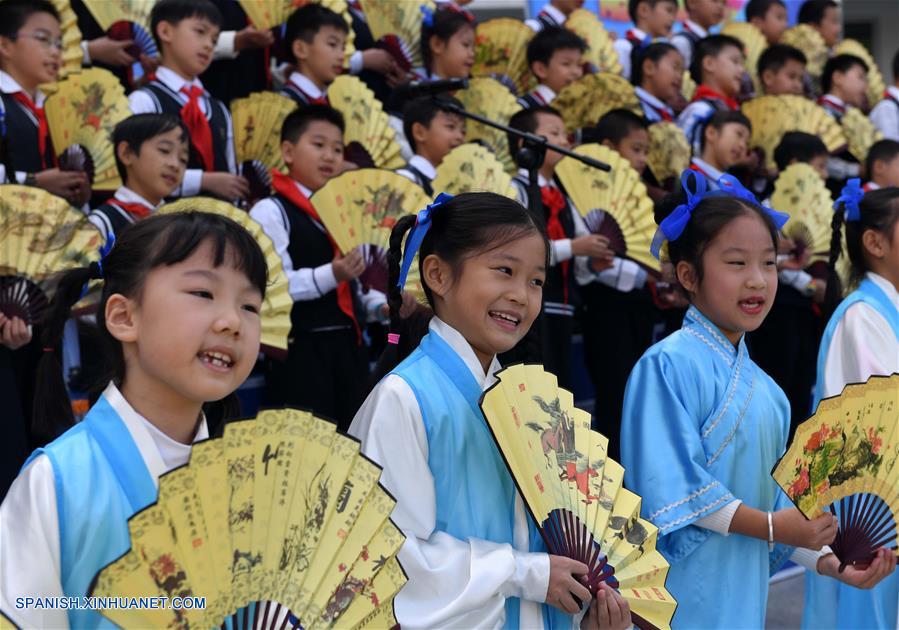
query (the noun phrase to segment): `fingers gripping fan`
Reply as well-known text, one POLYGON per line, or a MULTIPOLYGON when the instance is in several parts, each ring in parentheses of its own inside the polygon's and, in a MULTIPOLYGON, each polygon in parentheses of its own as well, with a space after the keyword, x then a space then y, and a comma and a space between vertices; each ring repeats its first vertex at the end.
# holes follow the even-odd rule
POLYGON ((205 197, 193 197, 166 204, 156 211, 161 214, 179 212, 206 212, 224 216, 237 223, 252 235, 262 250, 266 261, 268 283, 260 315, 261 321, 261 343, 277 353, 286 351, 288 347, 288 336, 291 326, 290 315, 293 303, 288 288, 288 282, 283 272, 282 261, 271 240, 265 233, 260 224, 250 218, 248 213, 233 206, 227 202, 205 197))
POLYGON ((651 172, 658 182, 662 183, 669 179, 678 177, 681 172, 689 167, 691 156, 690 146, 683 131, 675 123, 662 121, 654 123, 649 126, 650 145, 647 157, 647 165, 651 172))
POLYGON ((847 385, 841 394, 821 401, 814 415, 798 427, 792 442, 772 473, 775 480, 803 514, 812 519, 827 510, 839 517, 838 535, 831 547, 843 566, 870 563, 879 547, 887 546, 897 553, 896 538, 899 519, 899 391, 899 373, 888 376, 873 376, 866 383, 847 385))
POLYGON ((601 171, 570 157, 563 158, 556 167, 556 174, 579 213, 583 216, 590 231, 608 237, 612 248, 618 256, 626 256, 654 271, 660 271, 659 263, 650 252, 651 242, 656 230, 653 214, 653 204, 639 176, 626 159, 612 149, 598 144, 588 144, 577 147, 577 152, 609 164, 612 168, 610 172, 601 171))
POLYGON ((508 18, 498 18, 478 24, 476 28, 475 45, 475 61, 471 71, 472 77, 491 77, 519 96, 523 95, 531 89, 534 83, 527 60, 526 52, 528 44, 535 32, 519 20, 508 18))
POLYGON ((640 517, 641 498, 622 487, 624 467, 607 456, 608 439, 590 428, 590 414, 574 407, 572 393, 558 387, 556 377, 537 365, 517 364, 497 373, 498 382, 481 397, 481 408, 512 477, 538 527, 550 553, 577 559, 590 568, 585 584, 595 595, 602 581, 617 589, 629 603, 636 625, 642 628, 668 628, 677 603, 664 587, 669 565, 656 548, 657 528, 640 517))
POLYGON ((568 131, 572 132, 576 129, 595 126, 602 116, 613 109, 624 108, 642 116, 642 110, 633 87, 627 80, 617 75, 606 73, 598 73, 585 76, 562 89, 558 96, 553 102, 553 106, 561 112, 568 131))
POLYGON ((107 32, 110 38, 117 40, 133 40, 134 44, 126 50, 131 56, 136 58, 142 55, 157 58, 159 51, 151 32, 150 15, 156 0, 83 0, 85 6, 103 30, 107 32))
POLYGON ((865 115, 858 108, 850 107, 846 111, 840 123, 848 144, 848 149, 851 155, 864 164, 871 146, 876 142, 883 139, 883 135, 865 115))
POLYGON ((328 98, 331 105, 342 113, 346 124, 344 135, 347 158, 360 166, 393 169, 401 168, 404 164, 400 146, 396 140, 396 133, 389 123, 389 118, 371 90, 359 78, 349 75, 340 75, 328 88, 328 98))
POLYGON ((408 71, 413 67, 422 65, 421 48, 422 6, 432 10, 436 7, 432 0, 365 0, 359 0, 374 40, 379 40, 379 45, 388 50, 403 70, 408 71))
POLYGON ((106 609, 102 613, 124 628, 325 628, 394 627, 393 598, 407 580, 395 556, 405 538, 388 517, 396 502, 379 484, 380 468, 360 454, 358 441, 337 432, 334 425, 307 412, 287 409, 263 411, 256 418, 227 423, 223 436, 194 444, 189 463, 160 477, 158 501, 128 519, 131 549, 101 570, 95 578, 89 594, 96 597, 205 597, 205 607, 182 609, 106 609))
POLYGON ((493 192, 514 199, 516 198, 516 192, 510 176, 504 170, 503 166, 492 151, 477 143, 466 143, 455 148, 446 156, 438 168, 432 184, 434 190, 448 193, 454 195, 466 192, 493 192))
MULTIPOLYGON (((467 111, 487 118, 506 126, 511 117, 521 109, 512 93, 501 83, 491 78, 476 78, 471 80, 468 88, 457 92, 456 96, 467 111)), ((466 142, 481 141, 488 145, 503 165, 507 173, 514 174, 517 170, 517 166, 509 150, 507 135, 502 131, 474 121, 469 121, 466 126, 466 142)))
POLYGON ((831 236, 831 223, 833 216, 833 201, 831 195, 824 182, 812 166, 804 163, 796 163, 786 168, 779 176, 775 182, 771 200, 772 207, 789 210, 790 217, 783 229, 784 234, 796 244, 796 254, 801 257, 806 251, 811 251, 811 262, 826 262, 829 252, 831 236))
POLYGON ((18 317, 30 325, 40 323, 52 297, 59 273, 75 268, 86 266, 97 257, 97 250, 103 243, 103 237, 81 212, 71 206, 64 200, 38 188, 15 185, 0 186, 0 312, 9 317, 18 317))
POLYGON ((291 99, 282 95, 269 92, 258 92, 232 102, 231 110, 234 133, 235 157, 242 175, 248 179, 251 188, 250 199, 259 199, 268 195, 271 187, 271 170, 284 171, 284 163, 280 147, 281 143, 280 136, 283 122, 287 115, 296 109, 296 103, 291 99))
POLYGON ((591 72, 601 72, 615 74, 620 74, 622 70, 618 56, 614 48, 612 39, 594 13, 589 10, 581 8, 572 12, 566 20, 564 26, 578 35, 587 43, 588 48, 584 55, 584 60, 589 62, 591 72))

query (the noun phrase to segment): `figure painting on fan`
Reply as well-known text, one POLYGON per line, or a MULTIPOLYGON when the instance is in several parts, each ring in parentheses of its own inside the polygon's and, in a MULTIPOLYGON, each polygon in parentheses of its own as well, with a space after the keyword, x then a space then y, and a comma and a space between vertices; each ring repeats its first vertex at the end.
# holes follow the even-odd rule
POLYGON ((747 21, 758 28, 765 37, 769 45, 777 44, 788 27, 788 18, 786 6, 782 0, 749 0, 744 7, 745 16, 747 21))
POLYGON ((407 164, 396 172, 420 185, 429 197, 433 197, 434 193, 431 183, 436 175, 436 170, 451 151, 464 142, 466 124, 464 118, 453 111, 451 105, 461 106, 458 100, 448 95, 434 97, 428 96, 410 101, 405 107, 403 117, 403 132, 414 154, 407 164))
POLYGON ((630 80, 632 64, 631 60, 634 49, 647 46, 655 40, 669 37, 676 18, 678 7, 677 0, 628 0, 628 13, 634 25, 626 32, 625 37, 615 40, 613 47, 618 55, 623 77, 630 80))
POLYGON ((434 80, 460 78, 468 78, 475 61, 475 27, 474 18, 472 14, 449 3, 444 3, 435 10, 423 9, 421 48, 423 67, 412 69, 418 79, 427 81, 434 80))
POLYGON ((363 453, 384 465, 381 481, 398 502, 391 518, 407 537, 398 557, 409 579, 394 601, 397 621, 408 628, 459 627, 570 627, 581 602, 591 604, 583 627, 627 628, 631 622, 627 603, 613 590, 603 585, 595 601, 577 578, 587 567, 572 559, 547 554, 479 410, 478 401, 500 367, 496 355, 508 351, 524 337, 540 311, 550 254, 545 228, 521 204, 497 194, 482 192, 442 197, 417 215, 404 216, 392 230, 390 255, 391 340, 378 368, 382 377, 355 417, 349 432, 361 440, 363 453), (400 311, 405 276, 416 256, 425 293, 434 314, 423 339, 401 328, 400 311), (401 347, 412 351, 399 364, 401 347))
POLYGON ((748 356, 744 335, 760 326, 771 306, 777 286, 777 234, 788 216, 761 206, 735 178, 721 178, 721 190, 708 192, 705 179, 689 171, 680 179, 684 188, 655 206, 659 228, 652 250, 658 256, 663 246, 691 303, 682 328, 648 350, 630 373, 625 396, 622 431, 622 459, 627 487, 643 496, 643 510, 659 529, 658 548, 671 564, 666 586, 679 602, 672 626, 756 628, 764 626, 769 577, 788 557, 809 569, 867 589, 875 585, 895 568, 883 548, 868 568, 852 566, 839 573, 840 561, 825 546, 835 538, 838 520, 829 513, 808 521, 779 489, 770 472, 787 445, 790 407, 782 391, 748 356), (710 565, 715 567, 716 580, 696 580, 710 565))
POLYGON ((828 48, 832 49, 840 41, 842 34, 842 18, 839 4, 834 0, 806 0, 800 8, 797 18, 799 24, 808 24, 818 31, 828 48))
POLYGON ((784 44, 775 44, 768 47, 759 57, 757 64, 757 75, 762 86, 762 90, 765 95, 791 95, 804 96, 803 81, 807 60, 803 52, 792 46, 784 44))
POLYGON ((284 40, 289 49, 294 69, 280 92, 296 101, 298 105, 317 104, 327 104, 327 87, 343 72, 346 41, 349 29, 342 16, 318 3, 309 3, 296 10, 286 22, 284 40))
POLYGON ((684 67, 684 59, 675 47, 668 43, 658 42, 641 49, 633 55, 634 65, 630 79, 635 88, 635 92, 640 102, 645 118, 651 123, 662 121, 674 121, 675 117, 674 106, 683 100, 681 95, 684 67))
POLYGON ((874 106, 870 114, 870 119, 886 139, 899 141, 899 50, 898 48, 892 59, 893 84, 887 87, 882 100, 874 106))
POLYGON ((527 48, 527 57, 530 70, 538 82, 537 87, 529 93, 518 99, 518 104, 523 108, 549 105, 563 88, 583 77, 583 65, 581 57, 586 49, 586 44, 578 35, 567 29, 553 26, 545 28, 536 34, 529 42, 527 48))
POLYGON ((687 66, 691 64, 694 50, 698 42, 711 34, 710 29, 720 24, 725 18, 727 0, 684 0, 684 4, 687 14, 687 18, 681 25, 681 30, 671 38, 671 42, 681 53, 687 66))
POLYGON ((74 269, 62 277, 43 330, 43 346, 56 349, 73 305, 80 299, 83 285, 92 278, 104 281, 96 323, 107 353, 94 357, 105 370, 105 381, 97 384, 98 401, 75 427, 57 352, 44 352, 39 367, 34 420, 35 429, 60 436, 32 454, 1 505, 0 607, 22 627, 98 627, 103 622, 98 611, 16 607, 17 597, 86 597, 95 573, 130 549, 128 518, 157 500, 158 477, 188 461, 192 443, 209 437, 206 403, 225 403, 251 372, 260 348, 261 323, 259 315, 267 285, 267 265, 260 247, 248 232, 226 217, 203 213, 187 212, 153 216, 124 230, 106 256, 88 267, 74 269))

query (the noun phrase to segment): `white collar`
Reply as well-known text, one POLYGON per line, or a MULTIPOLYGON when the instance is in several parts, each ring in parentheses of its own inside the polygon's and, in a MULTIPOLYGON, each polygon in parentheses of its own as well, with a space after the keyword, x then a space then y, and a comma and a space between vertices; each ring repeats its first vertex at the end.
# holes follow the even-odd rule
POLYGON ((629 32, 637 38, 641 40, 645 39, 648 35, 647 33, 635 26, 634 26, 629 29, 629 32))
POLYGON ((306 198, 309 199, 313 196, 313 191, 305 186, 299 182, 293 179, 295 185, 306 198))
POLYGON ((695 155, 692 159, 692 163, 699 167, 703 173, 715 183, 724 173, 724 172, 714 167, 695 155))
POLYGON ((205 90, 204 86, 198 78, 188 81, 183 78, 172 70, 164 66, 160 66, 156 71, 156 79, 174 92, 178 94, 185 85, 197 86, 205 90))
MULTIPOLYGON (((8 94, 12 94, 25 91, 12 76, 0 69, 0 92, 8 94)), ((35 105, 38 107, 42 107, 44 102, 46 99, 46 95, 38 88, 35 93, 35 105)))
POLYGON ((707 30, 690 19, 686 19, 684 23, 689 30, 700 38, 705 38, 709 34, 707 30))
POLYGON ((881 187, 880 185, 873 181, 869 181, 864 184, 863 189, 866 192, 880 189, 881 187))
POLYGON ((885 278, 873 272, 866 272, 865 277, 870 280, 882 290, 896 309, 899 310, 899 292, 893 284, 885 278))
POLYGON ((899 100, 899 86, 892 85, 894 86, 889 86, 887 87, 887 91, 891 96, 897 100, 899 100))
POLYGON ((416 153, 409 161, 409 164, 415 168, 429 180, 433 180, 436 176, 436 167, 426 158, 416 153))
MULTIPOLYGON (((547 181, 543 175, 538 172, 538 184, 541 188, 547 186, 547 185, 555 187, 555 183, 552 181, 547 181)), ((529 177, 529 173, 527 169, 518 169, 518 176, 522 177, 526 182, 529 177)))
POLYGON ((644 101, 657 110, 665 110, 673 115, 673 111, 671 107, 666 104, 658 98, 640 86, 635 86, 635 92, 639 99, 644 101))
POLYGON ((563 26, 567 19, 564 13, 550 3, 546 3, 541 10, 540 13, 544 13, 558 25, 563 26))
POLYGON ((318 87, 310 78, 299 72, 295 71, 290 74, 289 82, 295 85, 303 93, 312 99, 324 98, 325 92, 318 87))
POLYGON ((434 315, 429 324, 429 330, 440 336, 463 361, 469 369, 482 390, 492 385, 495 380, 495 373, 500 370, 501 366, 496 356, 493 357, 486 374, 472 347, 460 332, 434 315))
POLYGON ((154 205, 150 202, 131 189, 125 186, 120 186, 114 194, 114 198, 125 203, 139 203, 153 210, 157 209, 162 204, 154 205))
POLYGON ((840 108, 845 109, 847 106, 845 102, 841 99, 832 94, 829 93, 822 96, 823 101, 834 105, 840 108))
POLYGON ((548 106, 556 97, 556 92, 549 87, 544 84, 539 84, 534 90, 533 92, 538 95, 541 100, 548 106))
MULTIPOLYGON (((148 420, 139 414, 128 402, 114 383, 110 382, 102 395, 122 420, 136 445, 156 487, 158 488, 158 478, 166 472, 184 464, 189 460, 192 445, 179 443, 166 435, 148 420)), ((194 443, 208 438, 209 434, 205 416, 200 419, 193 441, 194 443)))

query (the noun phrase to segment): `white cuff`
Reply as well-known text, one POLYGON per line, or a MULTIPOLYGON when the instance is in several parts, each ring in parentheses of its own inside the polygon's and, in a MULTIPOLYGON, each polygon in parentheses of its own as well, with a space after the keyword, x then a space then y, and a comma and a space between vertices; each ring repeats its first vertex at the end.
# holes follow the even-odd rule
POLYGON ((614 257, 612 267, 597 273, 597 279, 602 283, 623 292, 629 292, 637 288, 641 288, 645 285, 648 275, 638 264, 632 261, 614 257))
POLYGON ((213 56, 213 60, 226 59, 233 59, 237 57, 239 53, 235 47, 237 31, 233 30, 221 32, 215 47, 213 56))
POLYGON ((80 44, 81 49, 83 54, 82 59, 82 66, 90 66, 92 62, 89 51, 89 42, 83 39, 80 44))
POLYGON ((329 292, 335 290, 338 284, 333 271, 333 267, 332 263, 327 263, 313 269, 312 276, 315 286, 321 296, 323 296, 329 292))
POLYGON ((550 564, 549 553, 534 553, 513 551, 515 562, 515 570, 512 581, 520 598, 529 601, 544 603, 547 597, 550 574, 550 564))
POLYGON ((779 271, 779 277, 782 282, 792 287, 801 292, 805 293, 807 287, 814 277, 802 270, 797 270, 787 269, 779 271))
POLYGON ((204 171, 201 169, 187 169, 184 174, 180 190, 180 197, 187 197, 199 195, 202 185, 202 179, 204 171))
POLYGON ((829 546, 825 546, 819 551, 803 548, 797 548, 790 557, 793 562, 817 574, 817 563, 820 558, 825 555, 833 552, 829 546))
POLYGON ((551 264, 555 265, 565 261, 569 260, 573 257, 572 248, 572 243, 571 239, 551 240, 551 264))
POLYGON ((723 536, 728 536, 730 532, 730 527, 735 514, 742 501, 738 499, 727 504, 720 509, 704 517, 697 520, 693 524, 699 527, 710 530, 723 536))
POLYGON ((363 52, 357 49, 351 56, 349 60, 349 73, 353 75, 358 75, 364 68, 363 52))

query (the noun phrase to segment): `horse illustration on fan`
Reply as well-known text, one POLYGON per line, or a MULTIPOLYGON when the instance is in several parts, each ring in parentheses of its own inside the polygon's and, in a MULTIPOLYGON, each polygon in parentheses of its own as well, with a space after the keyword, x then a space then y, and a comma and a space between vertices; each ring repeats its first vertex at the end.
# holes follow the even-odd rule
POLYGON ((637 546, 641 554, 644 553, 643 545, 648 537, 648 533, 638 519, 631 519, 620 516, 612 516, 609 521, 609 528, 616 531, 614 536, 631 544, 637 546))
POLYGON ((550 418, 550 425, 548 429, 536 422, 527 422, 526 426, 540 434, 541 447, 548 463, 552 463, 549 453, 553 452, 560 467, 559 478, 563 480, 568 479, 574 474, 573 465, 579 455, 574 447, 574 425, 568 414, 562 411, 558 397, 548 404, 541 396, 532 396, 534 400, 544 413, 548 414, 550 418), (569 463, 573 464, 571 469, 569 463))

